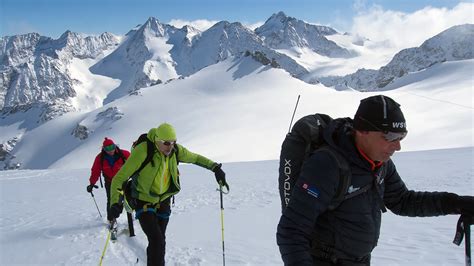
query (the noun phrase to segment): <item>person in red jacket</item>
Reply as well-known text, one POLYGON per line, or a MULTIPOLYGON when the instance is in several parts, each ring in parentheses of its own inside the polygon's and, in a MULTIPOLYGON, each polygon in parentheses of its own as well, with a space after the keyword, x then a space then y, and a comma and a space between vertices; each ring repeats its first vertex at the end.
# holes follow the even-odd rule
POLYGON ((110 223, 115 219, 111 214, 109 204, 110 206, 110 189, 113 178, 123 165, 130 155, 129 151, 121 149, 114 143, 112 139, 106 137, 103 142, 102 150, 95 158, 94 162, 91 169, 91 174, 89 179, 89 183, 90 183, 87 187, 87 192, 92 193, 93 188, 99 188, 95 184, 100 177, 101 173, 104 177, 107 199, 107 218, 110 223))

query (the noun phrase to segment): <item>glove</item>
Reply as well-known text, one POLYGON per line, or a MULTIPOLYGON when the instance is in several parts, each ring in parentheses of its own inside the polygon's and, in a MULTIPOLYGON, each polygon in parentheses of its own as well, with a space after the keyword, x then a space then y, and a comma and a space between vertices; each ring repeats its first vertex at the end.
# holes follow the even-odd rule
POLYGON ((229 191, 229 186, 226 181, 225 177, 225 173, 221 168, 222 164, 217 164, 217 166, 215 166, 213 170, 215 174, 216 181, 218 182, 220 186, 225 186, 228 191, 229 191))
POLYGON ((123 209, 123 207, 117 203, 113 204, 110 208, 110 214, 111 214, 113 218, 118 218, 120 215, 123 209))
POLYGON ((474 197, 472 196, 458 196, 458 199, 457 206, 460 211, 461 214, 467 215, 473 217, 474 215, 474 197))
POLYGON ((86 188, 88 193, 91 193, 93 189, 94 188, 98 188, 98 186, 96 185, 91 184, 86 187, 88 188, 86 188))
POLYGON ((444 199, 442 203, 443 211, 448 214, 461 214, 469 216, 474 216, 474 197, 472 196, 460 196, 456 194, 452 193, 448 193, 444 199))

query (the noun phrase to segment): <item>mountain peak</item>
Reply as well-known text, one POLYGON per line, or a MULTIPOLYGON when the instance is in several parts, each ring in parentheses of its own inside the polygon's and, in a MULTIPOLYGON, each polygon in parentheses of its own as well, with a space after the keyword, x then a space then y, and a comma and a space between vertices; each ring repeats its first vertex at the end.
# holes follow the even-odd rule
POLYGON ((149 17, 149 18, 142 26, 141 24, 140 28, 136 31, 141 33, 138 35, 141 35, 146 34, 144 35, 150 34, 155 37, 163 37, 170 33, 169 32, 170 30, 175 31, 178 29, 173 26, 168 24, 164 24, 160 22, 159 21, 159 20, 153 17, 149 17))
POLYGON ((229 22, 225 20, 221 21, 220 21, 214 24, 210 29, 215 28, 224 28, 230 25, 230 22, 229 22))
POLYGON ((306 47, 321 55, 331 57, 341 57, 345 58, 354 56, 354 52, 348 50, 337 45, 335 42, 329 40, 324 36, 336 34, 338 32, 329 27, 310 24, 289 16, 282 12, 277 13, 272 15, 265 23, 265 24, 255 29, 255 33, 264 40, 265 44, 274 49, 297 49, 306 47))
POLYGON ((255 33, 244 26, 239 22, 235 22, 231 23, 227 21, 220 21, 213 25, 212 27, 202 33, 207 35, 216 33, 218 34, 222 34, 216 32, 227 32, 227 34, 232 34, 229 32, 248 32, 249 34, 253 34, 255 33))
POLYGON ((148 29, 155 29, 162 28, 163 25, 159 22, 159 20, 153 17, 149 17, 148 20, 139 28, 143 29, 147 28, 148 29))
POLYGON ((286 22, 291 19, 295 20, 294 19, 289 17, 282 11, 280 11, 280 12, 272 14, 272 16, 266 20, 266 22, 260 27, 255 30, 261 29, 262 28, 263 29, 266 24, 267 29, 268 27, 275 28, 279 28, 283 27, 286 22))
POLYGON ((295 18, 288 17, 283 11, 279 11, 279 12, 272 15, 267 21, 268 22, 273 20, 278 22, 283 23, 287 20, 289 19, 293 19, 295 18))
POLYGON ((161 24, 158 19, 157 19, 154 17, 149 17, 145 23, 142 25, 152 25, 161 24))
POLYGON ((325 26, 317 25, 310 24, 301 20, 286 15, 284 12, 281 11, 273 15, 261 26, 254 30, 257 34, 261 33, 265 31, 272 31, 287 30, 292 28, 297 29, 299 28, 302 29, 314 31, 315 34, 326 36, 324 35, 330 35, 338 33, 333 29, 329 27, 325 26))
POLYGON ((277 14, 273 14, 274 16, 281 17, 287 17, 287 16, 283 11, 279 11, 277 14))
POLYGON ((69 30, 67 30, 57 39, 66 39, 75 35, 76 35, 76 34, 69 30))

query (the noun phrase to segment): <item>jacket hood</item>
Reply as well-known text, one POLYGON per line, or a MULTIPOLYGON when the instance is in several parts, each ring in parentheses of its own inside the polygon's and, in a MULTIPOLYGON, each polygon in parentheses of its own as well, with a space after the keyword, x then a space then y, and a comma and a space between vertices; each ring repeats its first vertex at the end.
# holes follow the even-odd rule
POLYGON ((350 118, 340 118, 332 120, 326 128, 323 133, 323 137, 327 144, 334 148, 344 156, 348 161, 356 164, 363 168, 367 168, 370 169, 370 165, 365 159, 361 157, 356 147, 354 139, 353 130, 353 120, 350 118))
POLYGON ((147 134, 147 138, 154 143, 157 138, 157 128, 151 128, 147 134))

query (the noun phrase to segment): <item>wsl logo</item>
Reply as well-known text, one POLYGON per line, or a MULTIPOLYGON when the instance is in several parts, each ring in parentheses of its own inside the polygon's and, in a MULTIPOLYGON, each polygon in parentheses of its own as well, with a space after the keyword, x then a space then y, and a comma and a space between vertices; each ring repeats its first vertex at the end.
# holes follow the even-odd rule
POLYGON ((392 128, 397 129, 402 129, 406 128, 406 122, 392 122, 392 128))

